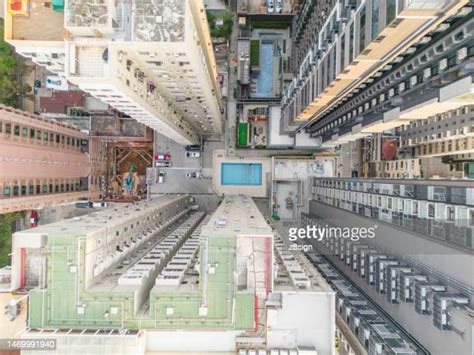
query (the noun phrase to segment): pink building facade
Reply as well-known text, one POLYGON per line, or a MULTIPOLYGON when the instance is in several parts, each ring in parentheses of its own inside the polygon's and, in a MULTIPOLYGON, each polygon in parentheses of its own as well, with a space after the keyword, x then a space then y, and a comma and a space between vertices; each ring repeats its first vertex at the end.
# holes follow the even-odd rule
POLYGON ((36 115, 2 105, 0 105, 0 213, 5 213, 24 210, 38 209, 48 206, 84 199, 96 199, 100 197, 100 179, 97 175, 103 170, 97 167, 99 157, 89 155, 89 143, 88 136, 77 129, 63 123, 48 120, 36 115))

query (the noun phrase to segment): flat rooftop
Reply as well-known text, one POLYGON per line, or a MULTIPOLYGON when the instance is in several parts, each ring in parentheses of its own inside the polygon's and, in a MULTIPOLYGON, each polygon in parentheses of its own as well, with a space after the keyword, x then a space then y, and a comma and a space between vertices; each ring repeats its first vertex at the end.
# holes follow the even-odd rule
POLYGON ((133 38, 135 41, 154 42, 179 42, 184 41, 185 33, 185 1, 179 0, 135 0, 133 3, 133 38))
POLYGON ((208 236, 236 236, 240 235, 263 236, 272 236, 272 230, 259 210, 251 197, 238 195, 233 196, 226 196, 213 215, 209 223, 202 231, 203 235, 208 236))
POLYGON ((122 220, 125 218, 130 219, 140 217, 142 211, 149 207, 154 207, 158 208, 168 203, 180 199, 186 195, 165 195, 157 198, 146 201, 145 200, 130 204, 115 206, 112 208, 97 212, 84 216, 68 219, 45 225, 41 225, 35 228, 14 233, 17 235, 40 235, 44 234, 49 236, 60 235, 64 237, 79 237, 87 235, 91 233, 105 229, 115 220, 122 220))
POLYGON ((64 13, 52 9, 52 2, 49 0, 30 0, 29 5, 29 16, 12 16, 7 13, 6 16, 11 16, 11 39, 16 40, 49 41, 63 41, 64 13))

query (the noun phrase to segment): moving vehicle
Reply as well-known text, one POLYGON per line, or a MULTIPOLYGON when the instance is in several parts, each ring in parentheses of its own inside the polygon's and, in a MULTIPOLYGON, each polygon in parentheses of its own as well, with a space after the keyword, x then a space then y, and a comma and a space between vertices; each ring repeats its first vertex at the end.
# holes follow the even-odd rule
POLYGON ((191 158, 199 158, 201 155, 200 151, 186 151, 185 154, 186 157, 191 158))
POLYGON ((188 173, 186 175, 187 178, 200 178, 202 177, 201 172, 197 171, 192 172, 188 173))
POLYGON ((164 183, 165 179, 164 181, 165 177, 165 172, 161 171, 158 174, 158 183, 160 184, 164 183))
POLYGON ((201 145, 197 144, 193 144, 195 145, 189 145, 185 146, 185 150, 188 151, 202 151, 201 145))
POLYGON ((156 167, 171 167, 171 165, 172 165, 170 161, 157 161, 156 163, 156 167))

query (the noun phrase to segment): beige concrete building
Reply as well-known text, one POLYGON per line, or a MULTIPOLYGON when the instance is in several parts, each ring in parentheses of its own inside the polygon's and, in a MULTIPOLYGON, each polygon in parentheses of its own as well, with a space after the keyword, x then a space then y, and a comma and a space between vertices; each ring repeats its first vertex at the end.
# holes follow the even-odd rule
POLYGON ((104 159, 98 154, 100 150, 100 143, 89 144, 88 136, 71 126, 61 123, 44 119, 39 116, 30 114, 0 104, 0 213, 36 209, 49 205, 57 204, 80 199, 98 198, 100 194, 100 179, 97 175, 103 172, 102 165, 104 159))
POLYGON ((196 143, 203 134, 221 133, 221 98, 217 78, 216 65, 203 1, 143 1, 127 2, 71 1, 65 0, 64 12, 52 11, 50 3, 31 3, 28 17, 7 16, 5 20, 5 38, 21 54, 52 71, 66 76, 68 80, 111 106, 153 129, 182 144, 196 143))

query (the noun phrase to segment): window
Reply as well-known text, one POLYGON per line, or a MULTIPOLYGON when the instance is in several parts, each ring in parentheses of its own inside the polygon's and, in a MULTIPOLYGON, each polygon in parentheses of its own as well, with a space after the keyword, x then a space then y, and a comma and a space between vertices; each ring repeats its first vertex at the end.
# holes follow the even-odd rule
POLYGON ((41 132, 42 131, 38 130, 36 132, 36 138, 37 140, 41 140, 41 132))
POLYGON ((386 24, 388 25, 395 19, 396 15, 396 0, 387 0, 386 11, 386 24))
POLYGON ((53 142, 54 142, 54 134, 52 133, 50 133, 50 141, 53 142))
POLYGON ((63 144, 64 146, 65 142, 65 136, 61 136, 61 144, 63 144))
POLYGON ((70 145, 70 139, 68 136, 66 139, 66 144, 69 145, 70 145))
POLYGON ((43 140, 46 142, 48 142, 49 138, 49 136, 48 132, 43 132, 43 140))
POLYGON ((360 40, 359 45, 359 52, 361 52, 364 50, 365 46, 365 42, 366 38, 365 34, 366 26, 366 8, 365 6, 361 9, 360 18, 360 31, 359 36, 360 40))
POLYGON ((41 187, 38 183, 38 185, 36 185, 36 194, 40 194, 41 192, 41 187))
POLYGON ((371 39, 373 39, 378 35, 379 31, 379 1, 372 1, 372 22, 371 35, 371 39))
POLYGON ((26 138, 28 135, 28 128, 24 127, 22 129, 22 137, 26 138))
POLYGON ((10 196, 11 192, 11 190, 10 186, 4 186, 4 188, 3 195, 6 196, 10 196))
POLYGON ((42 192, 44 193, 48 193, 48 185, 47 184, 43 184, 43 187, 42 192))
POLYGON ((27 187, 26 185, 22 185, 21 188, 21 195, 26 195, 27 193, 27 187))
POLYGON ((34 129, 30 129, 30 139, 34 139, 35 135, 35 130, 34 129))
POLYGON ((20 136, 20 126, 16 125, 14 127, 14 135, 16 136, 20 136))
POLYGON ((20 186, 16 185, 13 187, 13 196, 18 196, 19 194, 19 187, 20 186))
POLYGON ((455 217, 455 208, 452 206, 447 206, 447 220, 450 221, 454 221, 455 217))
POLYGON ((60 136, 58 135, 56 135, 56 143, 59 144, 60 142, 60 136))
POLYGON ((28 190, 28 193, 31 195, 35 194, 34 193, 34 185, 30 183, 28 190))
POLYGON ((3 129, 3 122, 0 122, 0 133, 2 133, 3 129))

